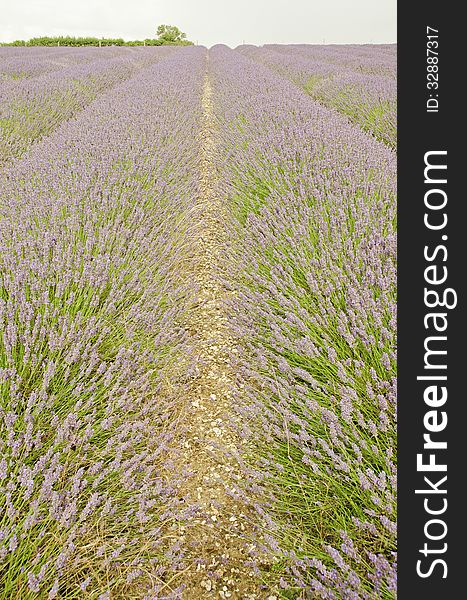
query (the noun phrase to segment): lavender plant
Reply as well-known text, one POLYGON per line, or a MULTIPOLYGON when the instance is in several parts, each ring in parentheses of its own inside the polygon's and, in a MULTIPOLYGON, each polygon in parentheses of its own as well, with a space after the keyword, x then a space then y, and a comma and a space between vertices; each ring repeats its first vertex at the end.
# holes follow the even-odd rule
POLYGON ((243 463, 245 478, 241 494, 261 498, 256 507, 265 527, 269 550, 280 559, 279 577, 286 597, 326 598, 336 600, 394 598, 396 593, 395 514, 396 479, 395 278, 395 153, 350 124, 337 113, 324 109, 279 75, 224 47, 216 47, 211 52, 216 107, 224 158, 222 164, 225 197, 236 217, 237 246, 228 252, 236 258, 236 266, 226 284, 237 289, 231 309, 232 326, 244 349, 237 364, 244 392, 237 399, 241 435, 248 439, 252 453, 243 463))
POLYGON ((199 120, 204 50, 188 47, 145 69, 100 98, 31 149, 26 157, 7 166, 0 175, 0 493, 0 597, 9 600, 35 598, 106 598, 132 595, 155 597, 164 586, 164 572, 177 570, 176 552, 161 532, 183 513, 177 494, 181 474, 175 469, 171 446, 173 422, 179 411, 177 399, 168 393, 165 383, 172 364, 188 351, 180 319, 191 293, 180 274, 191 233, 188 218, 196 196, 197 130, 199 120))

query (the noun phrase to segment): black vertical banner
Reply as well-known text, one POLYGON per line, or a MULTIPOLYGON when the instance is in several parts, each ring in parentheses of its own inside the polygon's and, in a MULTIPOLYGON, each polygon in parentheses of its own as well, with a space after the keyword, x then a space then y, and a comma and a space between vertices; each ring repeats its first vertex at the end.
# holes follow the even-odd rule
POLYGON ((467 402, 462 383, 467 374, 465 311, 465 247, 467 232, 464 217, 467 198, 459 183, 467 170, 464 165, 466 121, 461 81, 465 72, 462 56, 461 16, 454 13, 454 3, 427 1, 423 3, 398 3, 398 222, 399 226, 398 347, 399 498, 398 519, 399 600, 421 598, 427 600, 467 597, 465 589, 464 543, 467 538, 465 485, 467 470, 463 467, 467 444, 467 434, 464 408, 467 402))

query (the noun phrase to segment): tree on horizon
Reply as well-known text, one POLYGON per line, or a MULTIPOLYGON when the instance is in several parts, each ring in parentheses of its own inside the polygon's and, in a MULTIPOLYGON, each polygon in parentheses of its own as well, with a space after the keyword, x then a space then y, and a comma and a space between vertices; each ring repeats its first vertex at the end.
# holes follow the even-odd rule
POLYGON ((158 25, 157 32, 158 40, 164 43, 178 43, 182 42, 186 40, 186 34, 179 29, 178 27, 170 25, 158 25))

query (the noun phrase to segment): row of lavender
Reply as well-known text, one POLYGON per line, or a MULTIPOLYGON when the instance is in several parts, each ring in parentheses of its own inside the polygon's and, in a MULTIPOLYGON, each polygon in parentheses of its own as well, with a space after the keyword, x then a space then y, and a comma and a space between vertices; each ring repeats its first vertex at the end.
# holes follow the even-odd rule
POLYGON ((395 46, 283 46, 269 45, 260 48, 253 46, 244 46, 237 49, 241 53, 271 68, 300 86, 317 101, 344 114, 361 127, 394 149, 397 139, 397 100, 396 77, 396 57, 395 46))
POLYGON ((238 400, 241 436, 247 437, 253 450, 244 464, 244 495, 258 498, 257 511, 267 530, 268 551, 276 555, 282 565, 281 586, 297 596, 343 600, 387 599, 395 597, 396 556, 395 379, 396 284, 395 227, 396 164, 394 152, 350 124, 344 117, 315 103, 287 80, 225 46, 211 49, 213 86, 223 159, 221 163, 225 200, 230 203, 235 218, 232 225, 238 246, 229 250, 230 278, 225 283, 237 289, 230 309, 236 338, 242 341, 243 352, 238 362, 239 377, 246 386, 238 400))
POLYGON ((6 166, 0 176, 0 458, 0 597, 6 600, 36 598, 93 598, 157 596, 166 568, 174 570, 161 528, 180 514, 176 506, 178 479, 171 453, 172 419, 179 411, 175 398, 166 391, 167 369, 189 349, 180 322, 190 291, 181 276, 197 192, 198 132, 205 49, 181 49, 117 86, 32 148, 28 155, 6 166))
POLYGON ((50 64, 60 63, 61 52, 56 57, 45 49, 44 53, 36 51, 36 64, 44 69, 38 76, 23 80, 3 82, 0 87, 0 166, 13 158, 19 157, 30 147, 32 143, 49 134, 63 122, 71 118, 90 103, 101 93, 129 78, 139 70, 163 58, 174 50, 168 48, 139 48, 129 52, 123 52, 115 56, 111 53, 91 51, 84 54, 82 50, 73 54, 65 53, 67 60, 62 63, 62 68, 51 69, 50 64))

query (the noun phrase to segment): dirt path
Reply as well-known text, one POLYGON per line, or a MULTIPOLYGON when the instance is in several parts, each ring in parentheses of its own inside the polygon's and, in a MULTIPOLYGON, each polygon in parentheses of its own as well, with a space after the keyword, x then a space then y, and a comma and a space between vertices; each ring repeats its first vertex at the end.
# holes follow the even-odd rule
POLYGON ((248 508, 231 497, 227 492, 241 476, 234 461, 224 453, 239 447, 240 441, 230 429, 228 420, 231 413, 231 389, 233 378, 228 356, 236 345, 229 333, 223 302, 228 293, 217 282, 216 273, 221 261, 221 253, 227 239, 225 207, 216 195, 216 126, 213 114, 211 86, 207 70, 203 90, 203 120, 200 138, 201 162, 200 167, 199 230, 194 255, 192 278, 199 289, 198 301, 188 317, 186 325, 190 332, 199 362, 199 372, 188 393, 190 431, 185 435, 182 466, 194 473, 183 491, 187 505, 197 504, 200 508, 202 516, 191 520, 181 533, 181 541, 185 551, 185 561, 189 566, 183 575, 183 582, 186 586, 183 596, 184 600, 207 598, 227 598, 249 600, 270 597, 267 593, 260 591, 258 582, 251 568, 244 563, 250 559, 249 552, 255 552, 255 545, 246 539, 254 540, 254 534, 247 518, 248 508))

